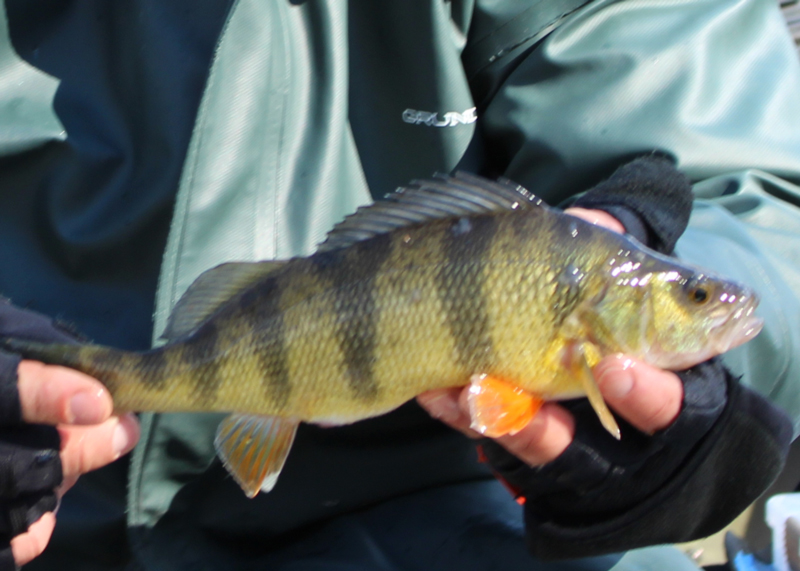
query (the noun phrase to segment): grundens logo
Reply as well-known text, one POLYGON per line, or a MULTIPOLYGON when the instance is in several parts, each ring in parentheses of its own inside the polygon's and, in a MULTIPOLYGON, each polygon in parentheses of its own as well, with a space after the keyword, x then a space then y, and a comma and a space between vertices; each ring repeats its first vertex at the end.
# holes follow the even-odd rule
POLYGON ((402 117, 403 121, 410 124, 431 126, 434 127, 449 127, 456 126, 460 124, 469 124, 474 123, 477 119, 476 108, 474 107, 461 112, 450 111, 441 115, 437 112, 422 111, 411 109, 407 109, 403 112, 402 117))

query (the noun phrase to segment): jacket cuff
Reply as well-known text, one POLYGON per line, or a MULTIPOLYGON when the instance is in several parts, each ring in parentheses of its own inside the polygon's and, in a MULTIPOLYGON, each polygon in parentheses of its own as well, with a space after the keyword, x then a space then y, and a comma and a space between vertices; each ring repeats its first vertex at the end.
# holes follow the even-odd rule
POLYGON ((10 545, 6 542, 0 550, 0 571, 18 571, 20 568, 16 565, 10 545))

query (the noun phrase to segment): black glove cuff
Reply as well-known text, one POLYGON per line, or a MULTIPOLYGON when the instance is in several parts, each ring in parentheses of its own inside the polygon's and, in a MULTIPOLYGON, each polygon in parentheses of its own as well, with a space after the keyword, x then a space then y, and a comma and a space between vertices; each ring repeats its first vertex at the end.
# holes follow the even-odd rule
POLYGON ((24 495, 49 491, 60 485, 63 478, 59 453, 60 439, 58 432, 54 427, 41 425, 22 425, 17 427, 11 427, 0 436, 0 501, 14 498, 24 495))
POLYGON ((17 369, 21 360, 19 356, 8 354, 0 351, 0 425, 17 424, 22 421, 22 414, 21 407, 17 385, 17 369))
POLYGON ((0 539, 8 540, 24 532, 47 511, 53 511, 57 505, 56 489, 63 481, 62 467, 59 454, 60 437, 55 427, 41 425, 22 425, 14 427, 7 427, 0 436, 0 539))
POLYGON ((686 229, 691 212, 693 198, 690 180, 675 168, 671 160, 662 156, 650 155, 635 160, 617 169, 610 178, 597 185, 578 198, 571 206, 603 210, 615 217, 625 226, 627 232, 644 244, 660 252, 668 254, 674 250, 676 242, 686 229))
MULTIPOLYGON (((525 513, 529 547, 538 556, 545 559, 570 558, 604 554, 654 544, 687 541, 712 534, 726 525, 763 492, 781 472, 792 436, 792 425, 787 416, 758 394, 742 386, 726 372, 727 404, 706 434, 676 458, 672 452, 673 440, 682 436, 666 432, 649 439, 651 445, 643 461, 620 464, 579 440, 554 462, 538 469, 527 467, 492 442, 483 443, 486 456, 502 476, 526 496, 525 513), (589 476, 580 474, 588 468, 589 476)), ((687 394, 693 394, 696 410, 714 410, 716 406, 705 407, 704 401, 716 401, 715 390, 693 389, 689 378, 687 394)), ((693 421, 681 425, 677 422, 667 430, 689 434, 693 421)), ((710 416, 686 410, 682 415, 695 416, 703 425, 710 416)), ((700 377, 708 372, 694 371, 700 377)), ((623 428, 623 443, 627 437, 623 428)))
POLYGON ((5 538, 12 538, 24 532, 45 513, 55 511, 58 505, 58 500, 54 491, 43 496, 39 495, 29 496, 4 504, 0 503, 3 508, 0 512, 0 535, 5 538))
POLYGON ((56 320, 37 312, 16 307, 7 298, 0 296, 0 335, 10 337, 20 338, 43 342, 52 342, 73 344, 87 340, 66 322, 56 320))
POLYGON ((5 544, 0 547, 0 571, 18 571, 19 567, 16 565, 10 545, 7 541, 5 544))

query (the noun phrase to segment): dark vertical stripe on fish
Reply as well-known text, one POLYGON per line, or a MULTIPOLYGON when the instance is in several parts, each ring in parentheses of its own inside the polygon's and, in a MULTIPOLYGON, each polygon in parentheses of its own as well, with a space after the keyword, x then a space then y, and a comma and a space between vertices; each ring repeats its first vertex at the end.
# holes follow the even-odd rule
POLYGON ((143 386, 150 390, 163 390, 167 387, 168 363, 164 349, 159 348, 146 353, 141 356, 138 374, 143 386))
POLYGON ((240 310, 252 329, 254 344, 258 349, 256 355, 263 373, 262 381, 266 397, 279 409, 285 407, 291 394, 291 384, 289 376, 288 358, 284 338, 284 326, 283 317, 279 309, 281 287, 275 277, 265 280, 245 292, 240 299, 240 310))
POLYGON ((375 380, 373 367, 375 358, 377 327, 375 279, 383 264, 392 252, 391 234, 381 234, 352 246, 345 250, 336 250, 315 255, 312 259, 320 275, 332 283, 336 316, 336 334, 343 356, 350 387, 357 398, 367 401, 376 398, 379 390, 375 380))
POLYGON ((181 355, 185 363, 191 367, 194 373, 192 377, 196 387, 196 399, 205 404, 211 404, 216 400, 217 392, 222 382, 222 375, 221 364, 219 360, 219 331, 215 321, 208 321, 201 326, 182 347, 181 355))
MULTIPOLYGON (((80 350, 82 355, 84 354, 88 356, 86 366, 79 368, 83 371, 99 380, 113 393, 123 382, 127 382, 126 376, 131 372, 126 368, 122 358, 123 353, 121 352, 98 347, 87 346, 80 350)), ((141 374, 141 371, 135 371, 134 374, 141 374)))
POLYGON ((445 231, 443 241, 445 259, 437 276, 437 287, 449 327, 454 340, 460 364, 471 371, 478 372, 491 362, 493 350, 484 291, 485 285, 484 270, 485 258, 497 229, 497 222, 494 215, 455 219, 445 231))

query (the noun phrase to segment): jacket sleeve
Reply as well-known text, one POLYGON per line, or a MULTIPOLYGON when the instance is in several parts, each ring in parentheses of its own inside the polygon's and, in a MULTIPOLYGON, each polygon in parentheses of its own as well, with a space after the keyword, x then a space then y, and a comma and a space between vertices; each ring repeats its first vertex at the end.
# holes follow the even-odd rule
MULTIPOLYGON (((564 2, 562 12, 534 22, 528 10, 511 11, 509 3, 477 3, 470 33, 477 48, 464 52, 478 102, 486 173, 501 174, 520 182, 553 204, 593 185, 631 157, 654 152, 673 157, 679 168, 693 179, 696 200, 688 229, 676 246, 678 256, 754 286, 761 295, 765 329, 757 339, 725 355, 715 374, 725 374, 725 406, 699 441, 668 452, 669 466, 608 457, 607 470, 566 490, 581 454, 575 450, 535 475, 506 456, 487 454, 497 470, 525 495, 529 545, 543 557, 581 556, 700 537, 721 528, 765 489, 781 469, 789 437, 786 424, 776 421, 774 404, 789 412, 797 435, 800 410, 800 188, 800 64, 776 3, 766 0, 711 0, 653 3, 597 0, 580 5, 564 2), (628 478, 636 482, 635 495, 608 492, 628 478), (740 445, 752 453, 743 463, 740 445)), ((655 446, 670 446, 678 429, 647 443, 647 458, 655 446)))

